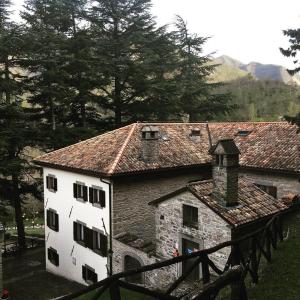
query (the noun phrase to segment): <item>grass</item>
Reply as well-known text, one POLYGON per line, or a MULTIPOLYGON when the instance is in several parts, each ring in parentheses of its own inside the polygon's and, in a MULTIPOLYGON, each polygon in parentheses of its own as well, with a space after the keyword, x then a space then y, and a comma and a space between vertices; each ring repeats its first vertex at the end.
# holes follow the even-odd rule
MULTIPOLYGON (((142 295, 138 293, 130 291, 125 289, 121 289, 121 294, 122 300, 155 300, 155 299, 149 296, 142 295)), ((94 291, 87 294, 78 298, 75 299, 77 300, 90 300, 95 295, 95 291, 94 291)), ((111 299, 108 292, 106 292, 97 300, 111 300, 111 299)))
MULTIPOLYGON (((26 236, 31 236, 43 238, 45 237, 44 228, 26 228, 25 231, 26 236)), ((13 235, 17 235, 17 230, 9 230, 5 232, 9 233, 13 235)))
POLYGON ((300 299, 300 261, 299 257, 300 249, 300 213, 299 211, 287 216, 287 220, 285 225, 285 229, 289 228, 289 235, 287 240, 279 244, 278 250, 273 252, 272 263, 266 263, 262 269, 259 284, 255 286, 248 284, 249 288, 248 291, 249 299, 254 300, 263 300, 268 299, 277 300, 281 299, 288 300, 295 300, 300 299))

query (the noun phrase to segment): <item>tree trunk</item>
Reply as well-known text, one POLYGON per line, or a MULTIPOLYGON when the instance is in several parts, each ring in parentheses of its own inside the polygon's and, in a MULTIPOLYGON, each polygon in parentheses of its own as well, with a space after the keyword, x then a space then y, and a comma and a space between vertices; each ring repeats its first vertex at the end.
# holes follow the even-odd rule
POLYGON ((86 127, 86 110, 85 103, 82 101, 80 105, 81 121, 81 127, 85 127, 84 128, 86 127))
POLYGON ((19 191, 19 183, 18 176, 14 175, 12 177, 13 185, 12 196, 14 204, 15 214, 15 218, 17 226, 18 242, 19 247, 21 251, 25 249, 26 249, 25 231, 24 226, 22 215, 21 201, 19 191))

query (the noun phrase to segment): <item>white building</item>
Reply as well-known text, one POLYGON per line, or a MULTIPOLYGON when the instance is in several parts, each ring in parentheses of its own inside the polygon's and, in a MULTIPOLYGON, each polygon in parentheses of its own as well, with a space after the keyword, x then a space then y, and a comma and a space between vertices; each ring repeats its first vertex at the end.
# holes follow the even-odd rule
POLYGON ((46 246, 46 268, 51 272, 81 283, 86 283, 98 281, 106 278, 109 270, 107 255, 108 236, 111 228, 110 221, 109 184, 98 178, 60 170, 49 168, 44 168, 44 180, 45 184, 44 195, 45 216, 46 224, 45 228, 46 246))
POLYGON ((284 122, 266 123, 247 123, 211 123, 209 131, 206 123, 163 123, 151 124, 135 123, 44 155, 34 161, 44 169, 44 199, 46 225, 46 266, 49 271, 80 283, 88 284, 105 278, 109 274, 126 270, 136 256, 133 251, 120 251, 119 236, 134 237, 152 253, 155 249, 155 208, 148 203, 173 192, 192 182, 211 179, 212 159, 209 153, 211 141, 214 145, 220 138, 234 138, 241 155, 239 172, 261 188, 279 198, 288 193, 300 194, 300 164, 298 148, 299 142, 297 127, 284 122))

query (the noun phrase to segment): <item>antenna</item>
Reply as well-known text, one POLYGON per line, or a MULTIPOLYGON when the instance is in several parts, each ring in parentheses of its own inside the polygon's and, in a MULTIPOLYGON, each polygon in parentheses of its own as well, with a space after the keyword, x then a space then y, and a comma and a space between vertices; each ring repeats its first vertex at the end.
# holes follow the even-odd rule
POLYGON ((209 126, 209 122, 207 120, 206 125, 206 127, 208 134, 210 149, 212 146, 212 142, 210 130, 209 126))

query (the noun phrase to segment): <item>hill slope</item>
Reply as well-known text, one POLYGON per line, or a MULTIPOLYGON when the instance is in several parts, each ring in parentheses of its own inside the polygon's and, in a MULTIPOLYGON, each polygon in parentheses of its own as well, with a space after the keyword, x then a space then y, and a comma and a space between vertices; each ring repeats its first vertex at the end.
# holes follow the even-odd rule
POLYGON ((243 64, 243 63, 228 56, 224 55, 213 60, 215 64, 220 64, 212 78, 213 82, 222 81, 230 81, 246 76, 250 73, 254 79, 259 80, 269 80, 280 81, 287 84, 295 84, 300 85, 300 75, 290 76, 284 67, 276 65, 270 64, 263 64, 256 62, 252 62, 248 64, 243 64))

